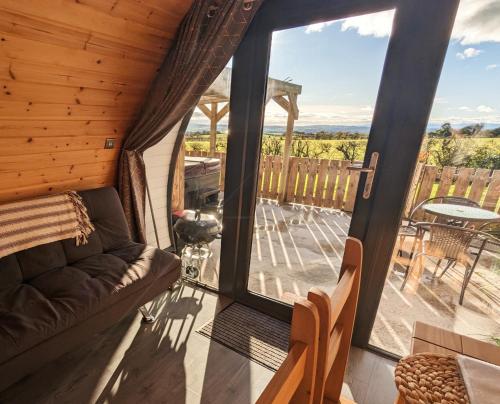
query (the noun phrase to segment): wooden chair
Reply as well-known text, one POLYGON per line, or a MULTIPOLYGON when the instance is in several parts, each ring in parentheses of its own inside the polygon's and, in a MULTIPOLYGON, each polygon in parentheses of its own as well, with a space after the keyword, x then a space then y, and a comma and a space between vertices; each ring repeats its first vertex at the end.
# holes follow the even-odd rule
POLYGON ((303 298, 296 297, 293 310, 290 338, 289 352, 285 360, 273 377, 257 401, 257 404, 274 404, 297 403, 302 404, 313 403, 315 382, 315 371, 317 364, 317 355, 319 332, 319 320, 317 308, 310 302, 303 298))
POLYGON ((320 321, 317 370, 316 375, 316 384, 314 390, 314 404, 329 403, 347 403, 351 401, 341 397, 341 391, 350 348, 359 292, 363 250, 362 244, 358 239, 348 238, 346 244, 338 285, 331 296, 316 288, 311 289, 307 298, 317 307, 320 321))

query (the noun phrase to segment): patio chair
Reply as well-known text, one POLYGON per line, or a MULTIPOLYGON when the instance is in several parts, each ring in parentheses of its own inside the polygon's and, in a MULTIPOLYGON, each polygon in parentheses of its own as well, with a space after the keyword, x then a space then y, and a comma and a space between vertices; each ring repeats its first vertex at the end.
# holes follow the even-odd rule
POLYGON ((494 222, 489 222, 482 225, 479 230, 487 234, 488 236, 481 235, 473 240, 472 241, 470 247, 472 249, 478 249, 472 253, 477 256, 476 257, 472 265, 474 269, 483 253, 483 251, 500 252, 500 221, 494 222))
POLYGON ((419 271, 423 271, 423 261, 424 257, 430 257, 439 258, 433 275, 436 275, 441 260, 445 259, 448 261, 439 278, 443 276, 451 266, 457 263, 463 265, 465 269, 464 274, 459 301, 459 304, 462 305, 466 288, 474 271, 477 262, 468 251, 471 242, 477 238, 491 238, 489 234, 479 230, 440 223, 422 222, 416 224, 419 250, 412 263, 406 272, 400 290, 403 290, 409 277, 414 272, 418 260, 419 271), (424 235, 426 231, 429 233, 429 239, 424 241, 424 235))
POLYGON ((479 229, 481 231, 491 236, 486 240, 486 245, 484 249, 489 250, 489 246, 498 247, 500 246, 500 221, 496 221, 494 222, 489 222, 482 225, 479 229))
POLYGON ((294 295, 294 305, 292 317, 289 350, 287 357, 257 400, 257 404, 279 404, 293 402, 304 404, 313 404, 315 380, 315 369, 317 365, 317 356, 319 332, 319 322, 318 311, 314 304, 303 298, 294 295))
POLYGON ((359 293, 362 264, 363 247, 359 240, 352 238, 347 238, 346 245, 340 275, 339 283, 331 295, 327 294, 319 289, 313 287, 308 294, 308 299, 318 308, 320 323, 319 336, 318 357, 314 403, 349 403, 350 401, 340 396, 349 353, 359 293))
MULTIPOLYGON (((417 232, 416 223, 423 220, 418 217, 423 211, 423 206, 432 203, 447 203, 465 206, 479 207, 478 203, 467 198, 455 196, 440 196, 426 199, 413 208, 409 215, 408 222, 406 225, 401 224, 398 235, 399 237, 399 242, 398 255, 402 257, 402 250, 406 237, 413 237, 413 241, 409 256, 410 261, 413 257, 417 240, 417 232)), ((438 218, 434 218, 433 222, 442 222, 438 218)), ((409 263, 406 269, 409 270, 409 263)), ((449 224, 447 221, 443 223, 449 224)))

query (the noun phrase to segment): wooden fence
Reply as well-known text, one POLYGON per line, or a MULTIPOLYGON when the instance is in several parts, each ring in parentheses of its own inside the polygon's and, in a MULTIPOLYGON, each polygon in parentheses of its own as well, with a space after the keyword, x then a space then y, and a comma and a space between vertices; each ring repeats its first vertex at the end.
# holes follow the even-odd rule
POLYGON ((499 207, 500 187, 500 170, 478 169, 462 167, 444 167, 442 170, 435 166, 419 164, 416 169, 410 190, 405 210, 405 215, 408 215, 412 208, 426 199, 431 197, 448 196, 455 196, 466 197, 476 202, 481 206, 486 209, 494 211, 498 211, 499 207))
MULTIPOLYGON (((285 202, 341 209, 348 212, 352 212, 354 205, 360 172, 347 169, 352 164, 346 160, 334 160, 291 157, 285 195, 285 202)), ((465 196, 477 202, 486 209, 497 211, 499 207, 500 187, 500 170, 476 169, 468 168, 446 167, 441 170, 436 167, 419 163, 416 168, 410 188, 404 214, 408 215, 412 208, 422 201, 430 197, 451 195, 458 196, 465 196)), ((277 199, 281 180, 282 160, 280 156, 266 156, 261 158, 258 183, 258 197, 277 199)), ((216 153, 214 157, 221 158, 221 168, 220 187, 224 190, 224 181, 226 157, 225 153, 216 153)), ((207 152, 187 151, 186 156, 208 156, 207 152)))

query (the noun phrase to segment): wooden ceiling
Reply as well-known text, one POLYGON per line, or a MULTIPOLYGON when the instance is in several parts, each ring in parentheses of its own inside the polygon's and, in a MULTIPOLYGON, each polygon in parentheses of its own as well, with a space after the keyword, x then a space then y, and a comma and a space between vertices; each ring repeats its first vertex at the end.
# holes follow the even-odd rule
POLYGON ((124 135, 138 113, 149 86, 160 64, 173 41, 179 25, 193 0, 0 0, 0 202, 71 189, 86 189, 114 184, 120 145, 124 135), (105 138, 116 138, 115 149, 104 149, 105 138))

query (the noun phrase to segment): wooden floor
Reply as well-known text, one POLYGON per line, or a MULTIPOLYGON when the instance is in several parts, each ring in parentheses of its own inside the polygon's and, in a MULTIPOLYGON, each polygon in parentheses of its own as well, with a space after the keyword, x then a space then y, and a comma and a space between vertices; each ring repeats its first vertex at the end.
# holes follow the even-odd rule
MULTIPOLYGON (((63 356, 0 394, 0 403, 74 403, 204 403, 245 404, 254 402, 272 376, 272 372, 229 349, 195 332, 230 302, 208 291, 185 285, 156 299, 151 308, 158 314, 158 321, 152 325, 142 324, 138 314, 133 313, 118 324, 90 340, 78 349, 63 356)), ((360 404, 384 404, 393 402, 395 395, 393 380, 394 362, 379 357, 369 352, 353 348, 344 386, 344 395, 360 404)))

